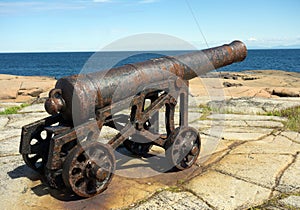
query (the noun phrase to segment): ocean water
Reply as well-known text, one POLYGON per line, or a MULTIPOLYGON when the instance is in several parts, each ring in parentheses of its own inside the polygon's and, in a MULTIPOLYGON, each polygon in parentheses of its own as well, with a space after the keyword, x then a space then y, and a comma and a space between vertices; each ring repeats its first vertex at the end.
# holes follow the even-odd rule
MULTIPOLYGON (((167 55, 172 56, 186 53, 189 51, 157 51, 153 52, 81 52, 72 52, 50 53, 0 53, 0 74, 26 75, 47 76, 58 78, 75 74, 101 70, 130 63, 140 62, 142 61, 167 55)), ((216 71, 233 71, 237 72, 245 70, 266 70, 270 69, 277 70, 281 70, 293 72, 300 72, 300 49, 273 49, 271 50, 248 50, 248 56, 243 62, 233 64, 219 69, 216 71)))

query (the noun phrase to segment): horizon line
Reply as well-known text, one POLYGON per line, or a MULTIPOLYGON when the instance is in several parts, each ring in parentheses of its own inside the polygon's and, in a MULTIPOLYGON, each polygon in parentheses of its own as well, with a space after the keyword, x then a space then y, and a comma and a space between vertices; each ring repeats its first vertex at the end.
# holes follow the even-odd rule
MULTIPOLYGON (((75 51, 0 51, 0 54, 20 53, 88 53, 105 52, 150 52, 173 51, 171 52, 178 51, 198 51, 205 50, 203 49, 194 49, 196 50, 186 49, 171 50, 165 49, 159 49, 155 50, 103 50, 105 51, 98 50, 100 51, 85 50, 79 51, 81 50, 75 51)), ((251 47, 247 49, 250 50, 289 50, 294 49, 299 50, 300 48, 300 47, 292 48, 261 48, 251 47)), ((210 48, 205 48, 205 49, 209 49, 210 48)))

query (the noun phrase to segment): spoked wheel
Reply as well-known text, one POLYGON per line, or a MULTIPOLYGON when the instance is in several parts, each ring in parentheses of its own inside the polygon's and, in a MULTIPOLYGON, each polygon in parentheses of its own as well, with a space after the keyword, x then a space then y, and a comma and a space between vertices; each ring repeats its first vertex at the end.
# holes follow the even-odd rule
POLYGON ((171 164, 177 168, 177 169, 182 170, 189 168, 195 163, 200 152, 201 143, 199 134, 198 134, 197 130, 191 127, 181 127, 177 128, 172 132, 167 144, 166 156, 170 160, 171 164))
POLYGON ((123 144, 127 150, 134 154, 139 156, 143 156, 147 154, 150 150, 152 146, 152 144, 150 143, 140 143, 143 142, 147 142, 146 138, 140 135, 133 135, 131 139, 129 140, 125 140, 123 143, 123 144))
POLYGON ((95 195, 100 193, 106 189, 112 178, 115 168, 115 158, 111 148, 107 145, 101 143, 95 142, 85 142, 74 147, 68 155, 65 161, 63 166, 63 170, 62 174, 65 185, 78 195, 82 197, 91 197, 95 195))
POLYGON ((30 153, 28 154, 22 154, 25 164, 31 168, 36 171, 41 172, 43 171, 46 164, 47 163, 49 146, 52 135, 50 132, 44 130, 40 130, 33 135, 31 140, 30 141, 30 153))

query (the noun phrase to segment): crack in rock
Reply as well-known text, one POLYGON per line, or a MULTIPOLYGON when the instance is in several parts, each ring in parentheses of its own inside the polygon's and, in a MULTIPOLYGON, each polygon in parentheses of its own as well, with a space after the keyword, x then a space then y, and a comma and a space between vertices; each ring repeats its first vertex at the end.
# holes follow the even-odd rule
POLYGON ((274 193, 276 190, 276 189, 280 184, 281 179, 284 174, 289 167, 294 163, 295 163, 297 158, 300 153, 300 152, 295 153, 297 154, 292 155, 293 157, 293 158, 283 169, 279 171, 277 175, 276 174, 275 183, 273 187, 272 186, 272 191, 270 195, 270 198, 272 198, 274 193))
POLYGON ((262 187, 266 189, 271 190, 272 193, 272 188, 269 187, 265 185, 252 181, 245 179, 241 177, 235 175, 231 173, 229 173, 219 169, 215 169, 213 170, 224 175, 226 175, 234 178, 241 181, 251 184, 256 185, 260 187, 262 187))

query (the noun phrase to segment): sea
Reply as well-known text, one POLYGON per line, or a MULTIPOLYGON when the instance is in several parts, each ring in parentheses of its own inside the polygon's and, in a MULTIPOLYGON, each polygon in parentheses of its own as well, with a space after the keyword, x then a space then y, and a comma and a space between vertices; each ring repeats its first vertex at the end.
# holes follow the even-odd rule
MULTIPOLYGON (((33 53, 0 53, 0 74, 6 74, 30 76, 48 76, 58 79, 65 76, 82 73, 86 73, 94 71, 98 71, 120 66, 127 64, 139 62, 164 56, 174 56, 191 52, 189 51, 161 51, 143 52, 139 51, 105 52, 99 51, 101 52, 65 52, 33 53)), ((292 72, 300 72, 300 49, 264 49, 260 50, 248 50, 247 58, 242 62, 233 64, 216 70, 217 71, 227 71, 238 72, 246 70, 280 70, 292 72)))

